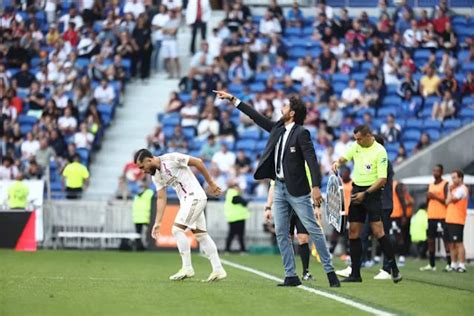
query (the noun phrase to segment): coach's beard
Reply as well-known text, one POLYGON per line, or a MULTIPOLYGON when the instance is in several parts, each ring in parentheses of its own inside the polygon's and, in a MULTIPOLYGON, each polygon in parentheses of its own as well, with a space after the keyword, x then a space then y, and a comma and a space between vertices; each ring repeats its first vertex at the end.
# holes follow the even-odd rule
POLYGON ((150 175, 154 176, 156 172, 157 168, 156 167, 152 167, 149 172, 150 175))

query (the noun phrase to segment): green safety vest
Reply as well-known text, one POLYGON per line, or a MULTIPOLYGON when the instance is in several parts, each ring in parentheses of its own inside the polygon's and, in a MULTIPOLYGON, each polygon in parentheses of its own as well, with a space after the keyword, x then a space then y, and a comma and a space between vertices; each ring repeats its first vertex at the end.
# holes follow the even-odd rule
POLYGON ((16 181, 9 187, 8 192, 8 205, 10 209, 25 209, 27 205, 28 201, 29 190, 28 188, 23 182, 19 181, 16 181))
POLYGON ((234 197, 240 195, 237 189, 229 188, 226 194, 224 207, 224 211, 226 218, 229 223, 248 219, 250 216, 250 214, 247 207, 246 207, 241 204, 233 204, 232 201, 234 197))
POLYGON ((428 220, 427 211, 424 209, 419 209, 417 213, 412 217, 411 221, 410 230, 411 240, 414 242, 420 242, 425 241, 427 240, 427 236, 428 220))
POLYGON ((147 224, 150 222, 151 210, 151 204, 154 193, 152 189, 147 189, 141 194, 137 194, 134 199, 132 208, 133 212, 133 222, 136 224, 147 224))

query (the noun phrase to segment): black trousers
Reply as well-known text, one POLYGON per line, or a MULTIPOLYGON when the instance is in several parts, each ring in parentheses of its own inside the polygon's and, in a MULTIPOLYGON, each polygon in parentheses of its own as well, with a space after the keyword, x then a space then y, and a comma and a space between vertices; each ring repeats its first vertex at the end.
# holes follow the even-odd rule
MULTIPOLYGON (((141 251, 145 250, 145 248, 142 242, 141 238, 139 238, 135 240, 136 250, 141 251)), ((146 229, 147 225, 148 224, 135 224, 135 229, 138 234, 142 235, 143 228, 144 229, 146 229)))
POLYGON ((82 196, 83 189, 81 188, 72 188, 66 187, 66 198, 69 199, 80 199, 82 196))
POLYGON ((230 252, 230 247, 235 236, 237 236, 240 244, 240 251, 245 252, 246 250, 244 241, 245 227, 245 220, 240 220, 242 221, 238 221, 229 223, 229 230, 228 235, 226 241, 226 251, 230 252))
POLYGON ((200 28, 201 34, 201 39, 204 40, 206 39, 207 23, 205 22, 200 21, 196 21, 193 25, 192 23, 192 38, 190 50, 193 55, 195 52, 195 42, 198 29, 199 28, 200 28))
POLYGON ((152 50, 150 48, 146 49, 145 48, 141 48, 139 49, 137 58, 140 64, 140 73, 141 79, 144 79, 149 78, 150 74, 151 58, 151 54, 152 50))

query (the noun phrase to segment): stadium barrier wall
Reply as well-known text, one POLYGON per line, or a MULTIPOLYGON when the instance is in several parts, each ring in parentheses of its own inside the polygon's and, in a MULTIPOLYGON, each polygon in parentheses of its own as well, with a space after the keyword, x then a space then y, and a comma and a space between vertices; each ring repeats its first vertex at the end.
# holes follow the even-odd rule
POLYGON ((446 173, 455 169, 464 168, 473 162, 474 156, 474 122, 464 127, 443 138, 438 142, 429 147, 418 154, 409 158, 398 166, 395 167, 395 179, 402 179, 408 177, 428 175, 432 173, 432 168, 437 164, 443 164, 446 173))

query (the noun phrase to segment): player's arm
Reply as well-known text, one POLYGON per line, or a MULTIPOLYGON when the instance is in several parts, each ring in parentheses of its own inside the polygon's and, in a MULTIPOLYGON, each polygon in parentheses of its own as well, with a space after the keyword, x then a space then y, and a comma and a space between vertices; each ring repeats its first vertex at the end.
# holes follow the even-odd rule
POLYGON ((165 208, 167 203, 167 198, 166 187, 164 187, 157 191, 156 213, 155 222, 155 223, 152 230, 152 237, 157 240, 159 233, 159 231, 163 217, 165 208))
POLYGON ((217 196, 222 194, 222 189, 219 187, 217 185, 210 175, 203 161, 199 158, 194 157, 190 157, 188 162, 188 166, 191 166, 196 168, 204 177, 209 186, 211 194, 215 195, 217 196))
POLYGON ((459 202, 458 201, 463 199, 467 196, 465 191, 460 189, 458 189, 453 191, 449 190, 448 191, 446 202, 446 204, 459 202))

